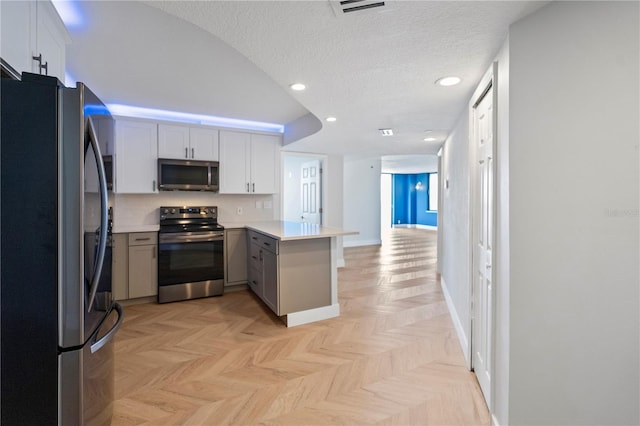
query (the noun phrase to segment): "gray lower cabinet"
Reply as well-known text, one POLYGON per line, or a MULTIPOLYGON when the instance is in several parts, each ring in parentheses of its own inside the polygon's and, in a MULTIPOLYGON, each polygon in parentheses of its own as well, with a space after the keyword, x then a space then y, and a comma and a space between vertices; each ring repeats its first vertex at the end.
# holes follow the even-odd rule
POLYGON ((225 281, 225 288, 236 285, 247 284, 248 278, 247 258, 248 254, 247 245, 247 230, 243 228, 237 229, 226 229, 224 241, 225 281))
POLYGON ((128 234, 124 233, 119 233, 112 236, 112 286, 113 296, 115 300, 124 300, 129 299, 128 276, 128 234))
POLYGON ((249 247, 248 263, 247 267, 249 275, 249 286, 263 302, 279 316, 302 311, 331 305, 331 253, 330 238, 321 238, 285 241, 281 241, 255 231, 249 230, 247 234, 247 243, 249 247))
POLYGON ((279 307, 278 286, 279 282, 278 278, 279 268, 278 262, 279 258, 274 251, 264 250, 263 253, 263 259, 262 263, 263 269, 263 300, 276 314, 281 315, 279 307))
MULTIPOLYGON (((248 280, 249 286, 254 293, 264 301, 264 284, 265 280, 264 271, 264 251, 263 247, 255 241, 256 238, 253 231, 248 231, 248 260, 247 264, 248 280)), ((277 306, 268 306, 277 313, 277 306)))
POLYGON ((113 234, 113 263, 112 268, 114 299, 119 300, 132 299, 157 295, 157 259, 158 249, 156 232, 140 232, 142 233, 113 234))

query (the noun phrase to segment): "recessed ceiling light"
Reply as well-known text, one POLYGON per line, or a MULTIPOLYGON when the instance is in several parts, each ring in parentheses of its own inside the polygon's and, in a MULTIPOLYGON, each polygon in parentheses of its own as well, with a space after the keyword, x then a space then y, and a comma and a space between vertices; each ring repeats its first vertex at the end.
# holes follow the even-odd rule
POLYGON ((460 83, 462 79, 456 76, 447 76, 436 80, 435 84, 439 84, 438 85, 447 87, 448 86, 452 86, 460 83))
POLYGON ((301 91, 306 89, 306 87, 304 84, 300 83, 295 83, 290 85, 290 88, 295 91, 301 91))
POLYGON ((385 128, 383 129, 379 129, 380 134, 383 136, 392 136, 393 134, 393 130, 390 128, 385 128))
POLYGON ((432 137, 426 137, 428 138, 424 138, 424 141, 428 142, 432 142, 437 140, 436 138, 432 137))
POLYGON ((328 122, 335 122, 337 120, 336 117, 327 117, 326 120, 328 122))

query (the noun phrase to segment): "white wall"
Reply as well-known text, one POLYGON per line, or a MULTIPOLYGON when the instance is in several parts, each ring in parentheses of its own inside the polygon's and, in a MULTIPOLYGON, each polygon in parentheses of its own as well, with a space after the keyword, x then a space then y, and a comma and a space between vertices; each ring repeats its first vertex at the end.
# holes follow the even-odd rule
POLYGON ((344 192, 343 196, 344 214, 344 228, 353 231, 358 231, 359 235, 344 237, 344 247, 381 244, 380 205, 380 185, 381 163, 380 158, 344 158, 344 192))
POLYGON ((639 2, 554 2, 511 26, 509 95, 510 336, 509 424, 640 424, 639 365, 640 354, 639 257, 639 98, 639 2))
MULTIPOLYGON (((324 222, 327 226, 342 228, 344 227, 344 210, 343 199, 344 189, 343 185, 344 171, 344 161, 342 156, 336 155, 330 155, 325 160, 324 165, 326 184, 323 189, 324 195, 324 203, 325 213, 323 218, 324 222)), ((343 237, 336 237, 336 251, 338 266, 344 266, 343 245, 343 237)))
POLYGON ((441 254, 441 283, 446 296, 452 318, 457 330, 459 339, 469 367, 469 346, 471 335, 471 321, 469 309, 470 303, 470 258, 469 243, 470 239, 469 230, 470 219, 469 200, 469 147, 468 136, 469 128, 467 115, 463 114, 446 140, 442 149, 442 165, 440 178, 443 182, 442 204, 439 208, 439 217, 442 222, 442 243, 438 250, 441 254))

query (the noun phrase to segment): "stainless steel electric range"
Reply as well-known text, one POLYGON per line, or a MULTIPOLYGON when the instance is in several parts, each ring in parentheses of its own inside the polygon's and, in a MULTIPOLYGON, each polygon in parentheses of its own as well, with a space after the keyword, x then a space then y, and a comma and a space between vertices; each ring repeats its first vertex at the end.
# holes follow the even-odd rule
POLYGON ((224 229, 217 221, 217 207, 213 206, 205 207, 160 207, 159 251, 158 262, 158 302, 163 303, 205 297, 222 295, 224 287, 224 261, 223 257, 224 237, 224 229))

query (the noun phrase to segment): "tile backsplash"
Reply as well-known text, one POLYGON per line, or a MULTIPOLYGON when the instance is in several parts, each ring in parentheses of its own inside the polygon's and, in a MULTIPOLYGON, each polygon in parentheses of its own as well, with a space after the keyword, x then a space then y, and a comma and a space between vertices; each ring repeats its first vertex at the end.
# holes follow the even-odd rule
POLYGON ((157 194, 110 194, 113 211, 114 228, 159 225, 159 206, 218 206, 218 219, 221 223, 258 221, 279 219, 280 201, 278 194, 268 195, 247 195, 215 194, 207 192, 171 191, 163 191, 157 194), (238 214, 239 208, 243 214, 238 214))

